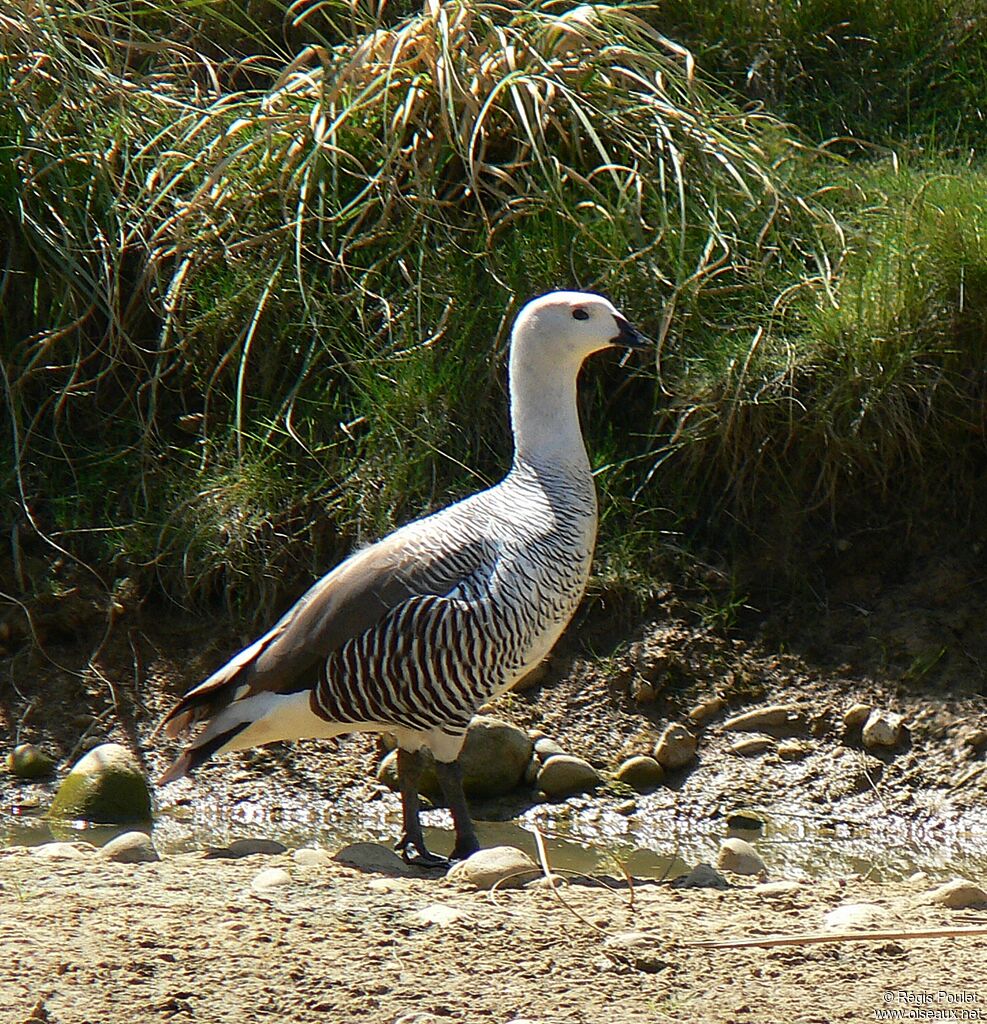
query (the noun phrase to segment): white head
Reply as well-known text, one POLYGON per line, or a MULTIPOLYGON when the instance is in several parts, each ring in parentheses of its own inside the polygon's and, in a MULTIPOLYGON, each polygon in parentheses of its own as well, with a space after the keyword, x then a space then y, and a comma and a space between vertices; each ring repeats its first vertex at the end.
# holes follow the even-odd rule
POLYGON ((580 365, 584 359, 593 353, 609 347, 643 348, 646 344, 628 322, 605 297, 593 294, 571 291, 556 291, 532 299, 522 308, 515 321, 512 338, 514 356, 527 363, 565 365, 580 365))
POLYGON ((576 398, 577 379, 583 360, 595 352, 611 347, 643 348, 647 344, 607 299, 590 293, 558 291, 535 298, 526 304, 517 316, 512 333, 510 372, 513 426, 517 457, 526 462, 579 465, 581 473, 589 471, 579 423, 576 398))

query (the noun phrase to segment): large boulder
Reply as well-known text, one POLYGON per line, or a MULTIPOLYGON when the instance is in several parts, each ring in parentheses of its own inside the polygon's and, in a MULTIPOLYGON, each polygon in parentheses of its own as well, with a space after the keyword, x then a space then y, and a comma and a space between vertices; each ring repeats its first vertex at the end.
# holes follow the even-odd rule
MULTIPOLYGON (((478 798, 496 797, 511 792, 522 783, 533 752, 533 742, 524 731, 506 722, 490 716, 477 716, 470 724, 459 760, 463 773, 464 790, 468 796, 478 798)), ((420 791, 431 798, 439 798, 441 794, 433 760, 428 753, 420 784, 420 791)), ((393 789, 398 789, 397 770, 397 751, 392 751, 383 761, 378 772, 378 779, 393 789)))
POLYGON ((147 781, 134 755, 126 748, 118 744, 102 744, 90 751, 79 760, 60 785, 48 813, 51 818, 66 820, 82 820, 100 823, 148 822, 151 818, 151 800, 147 781))

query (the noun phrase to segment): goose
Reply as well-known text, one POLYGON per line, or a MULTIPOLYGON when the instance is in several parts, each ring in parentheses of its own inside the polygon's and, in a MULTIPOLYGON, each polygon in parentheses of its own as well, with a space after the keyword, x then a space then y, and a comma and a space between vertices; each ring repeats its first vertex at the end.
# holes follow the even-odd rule
POLYGON ((162 786, 191 772, 215 755, 278 741, 330 737, 356 731, 386 732, 395 736, 403 831, 395 847, 407 862, 433 867, 449 863, 426 849, 419 814, 419 783, 426 749, 434 756, 439 782, 456 831, 452 860, 466 858, 480 847, 464 794, 459 757, 469 722, 479 707, 514 685, 547 655, 572 617, 584 593, 595 545, 598 517, 596 491, 577 413, 577 378, 586 357, 610 347, 642 349, 647 343, 605 297, 585 292, 555 291, 530 300, 520 311, 512 327, 509 362, 510 412, 515 454, 509 471, 499 483, 401 528, 350 556, 315 583, 270 630, 182 697, 157 726, 172 739, 202 726, 159 780, 162 786))

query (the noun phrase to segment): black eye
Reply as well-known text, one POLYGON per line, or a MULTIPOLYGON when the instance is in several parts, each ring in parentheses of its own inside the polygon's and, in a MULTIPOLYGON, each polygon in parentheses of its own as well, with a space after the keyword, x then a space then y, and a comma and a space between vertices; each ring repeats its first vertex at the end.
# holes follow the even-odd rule
POLYGON ((581 308, 575 308, 572 313, 572 317, 577 320, 585 320, 589 319, 589 313, 585 309, 581 308))

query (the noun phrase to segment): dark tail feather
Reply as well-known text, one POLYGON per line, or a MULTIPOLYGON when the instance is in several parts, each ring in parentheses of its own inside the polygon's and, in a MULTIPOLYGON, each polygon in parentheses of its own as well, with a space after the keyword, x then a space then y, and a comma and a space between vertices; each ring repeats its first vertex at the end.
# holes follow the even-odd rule
POLYGON ((201 745, 195 745, 188 748, 179 756, 157 781, 156 785, 163 786, 179 779, 192 772, 211 757, 218 750, 252 723, 245 721, 236 724, 228 730, 217 735, 201 745))

